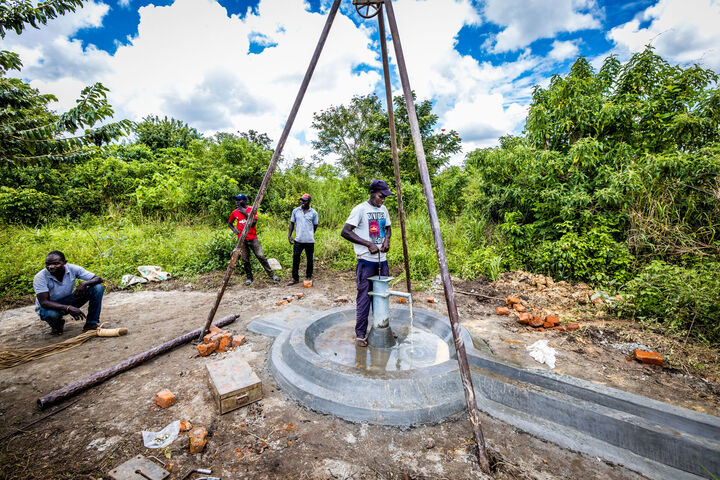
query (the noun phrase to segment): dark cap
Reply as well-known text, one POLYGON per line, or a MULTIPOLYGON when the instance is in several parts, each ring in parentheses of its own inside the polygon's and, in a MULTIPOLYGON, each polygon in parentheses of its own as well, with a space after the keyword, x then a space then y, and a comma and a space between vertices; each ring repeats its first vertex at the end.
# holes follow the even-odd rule
POLYGON ((247 201, 248 200, 247 196, 243 194, 240 194, 233 197, 237 200, 243 200, 247 201))
POLYGON ((370 193, 379 192, 386 196, 395 195, 389 188, 387 184, 383 180, 377 179, 371 182, 369 188, 370 193))
POLYGON ((306 200, 311 201, 311 196, 309 194, 305 193, 299 198, 302 200, 306 200))

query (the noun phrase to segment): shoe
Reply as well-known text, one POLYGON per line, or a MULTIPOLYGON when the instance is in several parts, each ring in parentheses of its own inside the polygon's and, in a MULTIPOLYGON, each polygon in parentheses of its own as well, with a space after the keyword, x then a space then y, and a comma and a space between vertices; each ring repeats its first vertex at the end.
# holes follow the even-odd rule
POLYGON ((245 281, 245 285, 248 286, 252 284, 253 280, 252 279, 248 279, 245 281))
POLYGON ((279 276, 273 275, 272 278, 273 281, 277 282, 281 280, 279 276))
POLYGON ((97 330, 99 326, 97 323, 92 323, 94 324, 85 324, 83 327, 83 332, 86 332, 92 330, 97 330))
POLYGON ((53 329, 55 328, 51 329, 50 335, 57 336, 59 336, 63 334, 63 329, 53 329))
POLYGON ((296 280, 294 279, 290 281, 287 285, 287 286, 291 286, 295 285, 299 283, 299 280, 296 280))
POLYGON ((357 336, 355 340, 356 345, 362 347, 367 347, 368 345, 368 343, 366 337, 357 336))

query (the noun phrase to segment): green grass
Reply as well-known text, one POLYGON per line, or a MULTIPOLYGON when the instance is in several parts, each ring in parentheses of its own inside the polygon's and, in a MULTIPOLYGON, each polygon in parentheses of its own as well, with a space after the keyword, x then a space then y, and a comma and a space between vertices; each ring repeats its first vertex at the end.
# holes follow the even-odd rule
MULTIPOLYGON (((106 223, 101 219, 79 223, 63 222, 36 228, 6 225, 0 233, 0 294, 10 297, 32 294, 32 281, 35 274, 44 267, 44 258, 50 250, 62 250, 69 262, 80 265, 105 279, 111 287, 117 285, 124 274, 136 274, 139 265, 158 265, 175 276, 191 279, 196 275, 224 269, 236 241, 224 224, 214 224, 205 220, 195 223, 181 220, 139 219, 130 220, 126 218, 106 223)), ((493 248, 477 244, 475 234, 459 224, 443 223, 443 231, 451 274, 465 278, 474 278, 481 274, 496 276, 499 268, 498 257, 493 248)), ((424 282, 433 278, 438 272, 437 259, 427 217, 413 214, 407 221, 409 255, 413 282, 424 282)), ((327 268, 346 270, 355 268, 355 259, 351 245, 340 237, 341 226, 333 228, 322 227, 317 230, 315 257, 327 268)), ((287 239, 287 220, 260 215, 258 233, 266 256, 278 259, 287 272, 291 266, 292 249, 287 239)), ((403 263, 400 225, 398 221, 394 225, 389 261, 392 267, 402 268, 403 263)))

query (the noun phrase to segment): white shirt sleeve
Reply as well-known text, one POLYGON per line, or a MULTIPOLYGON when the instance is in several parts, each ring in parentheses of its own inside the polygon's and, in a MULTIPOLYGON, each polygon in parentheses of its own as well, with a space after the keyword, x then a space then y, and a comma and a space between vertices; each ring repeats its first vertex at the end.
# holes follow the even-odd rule
POLYGON ((348 224, 356 228, 360 223, 362 218, 362 204, 361 204, 354 207, 351 212, 346 222, 348 224))

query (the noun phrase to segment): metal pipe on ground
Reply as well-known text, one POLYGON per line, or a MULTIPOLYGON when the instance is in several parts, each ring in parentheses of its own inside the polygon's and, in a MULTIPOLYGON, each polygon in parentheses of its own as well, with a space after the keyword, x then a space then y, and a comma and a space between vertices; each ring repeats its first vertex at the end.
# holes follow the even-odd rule
MULTIPOLYGON (((202 329, 197 329, 183 335, 130 358, 120 363, 63 387, 48 394, 38 399, 37 403, 40 409, 44 409, 54 404, 59 403, 76 394, 100 383, 116 375, 132 368, 181 345, 188 343, 198 336, 202 329)), ((216 322, 215 326, 221 328, 235 321, 239 317, 238 313, 224 317, 216 322)))
POLYGON ((387 13, 400 78, 403 89, 421 181, 425 195, 434 242, 445 295, 448 313, 450 320, 467 407, 477 446, 478 461, 482 470, 489 473, 490 468, 478 410, 464 343, 461 336, 458 313, 448 267, 446 255, 427 165, 426 159, 410 84, 394 12, 391 0, 384 0, 385 9, 387 13))
MULTIPOLYGON (((317 44, 311 60, 277 145, 274 151, 272 158, 253 204, 251 212, 239 239, 236 247, 233 251, 221 286, 217 294, 215 302, 209 313, 206 323, 198 337, 198 342, 207 332, 218 308, 241 251, 245 248, 244 243, 249 230, 249 225, 256 215, 263 197, 266 191, 283 149, 309 84, 335 17, 342 0, 335 0, 327 16, 326 23, 317 44)), ((244 253, 249 256, 249 251, 244 253)))

